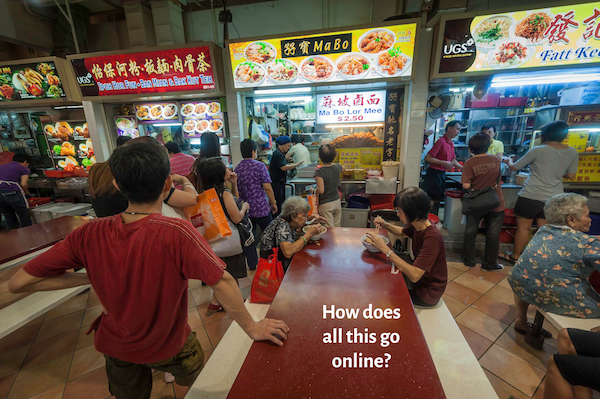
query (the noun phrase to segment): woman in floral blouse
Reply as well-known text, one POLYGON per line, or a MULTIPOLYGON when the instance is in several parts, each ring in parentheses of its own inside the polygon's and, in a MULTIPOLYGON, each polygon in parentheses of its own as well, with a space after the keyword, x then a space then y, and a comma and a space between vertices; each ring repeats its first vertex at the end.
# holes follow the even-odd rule
POLYGON ((550 198, 546 203, 544 210, 548 224, 540 228, 527 247, 509 275, 508 280, 514 292, 517 315, 515 330, 524 335, 529 329, 526 317, 528 305, 533 304, 543 310, 557 314, 582 318, 600 318, 600 295, 593 289, 588 279, 594 270, 600 270, 600 242, 595 238, 585 234, 592 227, 586 197, 573 193, 563 193, 550 198))

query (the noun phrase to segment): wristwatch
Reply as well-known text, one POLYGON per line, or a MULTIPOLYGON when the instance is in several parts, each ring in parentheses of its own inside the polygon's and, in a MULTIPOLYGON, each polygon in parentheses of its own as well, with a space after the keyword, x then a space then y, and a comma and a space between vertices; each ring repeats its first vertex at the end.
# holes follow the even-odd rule
POLYGON ((393 252, 393 250, 391 250, 386 254, 386 258, 388 258, 388 260, 393 252))

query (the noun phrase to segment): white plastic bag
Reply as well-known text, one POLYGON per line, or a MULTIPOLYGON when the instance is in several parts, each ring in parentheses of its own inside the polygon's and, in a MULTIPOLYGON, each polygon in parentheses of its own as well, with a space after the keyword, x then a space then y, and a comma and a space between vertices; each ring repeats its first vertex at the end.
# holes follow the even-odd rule
POLYGON ((267 144, 269 141, 269 136, 264 129, 262 125, 257 124, 256 122, 252 122, 251 137, 253 141, 260 145, 267 144))

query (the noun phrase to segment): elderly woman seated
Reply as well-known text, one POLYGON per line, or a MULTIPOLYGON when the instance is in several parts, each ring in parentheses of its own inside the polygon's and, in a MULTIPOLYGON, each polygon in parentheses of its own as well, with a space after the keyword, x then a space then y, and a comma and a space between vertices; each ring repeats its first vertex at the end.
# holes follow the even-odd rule
POLYGON ((562 193, 547 200, 544 210, 548 224, 540 228, 528 245, 509 275, 508 280, 514 292, 517 317, 514 330, 524 335, 530 329, 526 317, 528 306, 532 304, 545 311, 557 314, 582 318, 600 318, 600 295, 595 292, 588 279, 594 270, 600 270, 600 242, 595 238, 584 234, 592 227, 586 197, 573 193, 562 193))
POLYGON ((296 196, 292 196, 285 201, 282 206, 281 214, 272 221, 262 234, 260 245, 260 257, 266 259, 272 254, 274 249, 278 249, 278 258, 282 263, 285 272, 287 270, 293 256, 303 248, 313 236, 319 233, 321 226, 320 224, 314 224, 298 239, 295 238, 295 231, 301 231, 308 219, 315 219, 322 220, 322 217, 307 217, 311 207, 305 199, 296 196))

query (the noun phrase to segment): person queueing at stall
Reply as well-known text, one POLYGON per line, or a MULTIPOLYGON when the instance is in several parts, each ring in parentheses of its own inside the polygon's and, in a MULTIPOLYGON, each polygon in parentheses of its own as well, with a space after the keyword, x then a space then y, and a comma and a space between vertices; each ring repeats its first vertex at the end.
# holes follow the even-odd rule
POLYGON ((481 129, 480 132, 488 135, 491 139, 491 144, 487 152, 490 155, 494 155, 498 157, 502 162, 504 151, 504 144, 502 141, 494 139, 496 135, 496 127, 492 124, 484 124, 481 129))
POLYGON ((324 144, 319 149, 319 157, 323 165, 315 171, 316 188, 316 192, 319 196, 318 213, 326 220, 325 227, 341 227, 342 212, 341 201, 338 191, 339 176, 344 170, 343 166, 333 162, 337 154, 335 147, 329 144, 324 144))
MULTIPOLYGON (((165 144, 165 147, 168 151, 170 159, 171 169, 172 174, 175 174, 183 176, 188 176, 191 172, 196 159, 194 156, 186 154, 182 152, 180 146, 174 141, 170 141, 165 144)), ((181 186, 176 184, 175 186, 177 189, 181 189, 181 186)))
POLYGON ((31 172, 28 167, 32 160, 30 156, 26 154, 15 154, 12 161, 6 164, 0 166, 0 212, 5 218, 8 229, 15 229, 32 225, 32 222, 28 207, 26 196, 28 193, 28 179, 31 172))
POLYGON ((421 188, 427 193, 433 202, 432 213, 437 215, 439 210, 439 203, 443 200, 446 187, 446 171, 455 168, 462 170, 462 165, 459 164, 456 158, 454 144, 452 141, 460 132, 461 126, 459 121, 451 121, 446 125, 444 136, 437 140, 424 159, 429 165, 421 188))
POLYGON ((281 347, 290 330, 282 320, 264 319, 257 323, 247 311, 240 291, 232 276, 225 271, 225 264, 214 253, 208 244, 189 221, 165 217, 160 214, 163 201, 169 193, 172 183, 168 156, 163 149, 153 143, 136 143, 118 148, 109 160, 116 184, 129 202, 127 210, 121 214, 93 221, 77 229, 49 250, 33 259, 13 276, 8 287, 11 293, 49 291, 91 284, 105 310, 93 323, 91 329, 95 331, 94 343, 96 350, 104 354, 110 391, 119 399, 150 398, 152 387, 152 369, 173 373, 178 385, 191 386, 204 365, 204 353, 188 322, 188 279, 199 279, 207 282, 222 305, 248 336, 257 341, 270 340, 281 347), (75 273, 66 271, 75 268, 85 268, 88 273, 75 273))
POLYGON ((422 189, 415 187, 409 187, 397 194, 394 203, 399 218, 406 227, 394 226, 378 216, 374 221, 376 225, 396 235, 405 235, 412 239, 412 248, 415 258, 412 264, 408 263, 387 246, 381 237, 367 232, 368 237, 376 248, 383 253, 404 276, 414 306, 431 307, 436 305, 444 293, 447 283, 447 268, 444 239, 439 231, 428 219, 430 199, 422 189))
POLYGON ((287 177, 287 171, 294 169, 302 165, 302 162, 288 164, 284 155, 290 150, 291 144, 291 139, 287 136, 281 136, 276 139, 276 149, 273 153, 270 163, 269 172, 271 177, 273 189, 277 205, 277 211, 274 215, 274 217, 278 216, 281 211, 282 204, 285 200, 285 188, 287 177))

